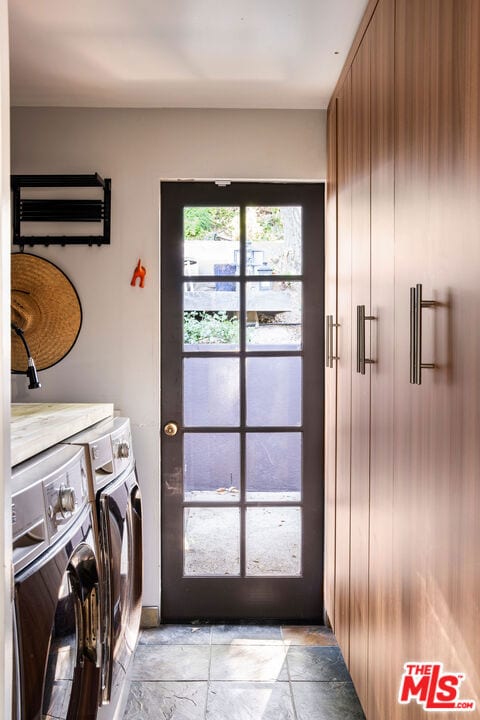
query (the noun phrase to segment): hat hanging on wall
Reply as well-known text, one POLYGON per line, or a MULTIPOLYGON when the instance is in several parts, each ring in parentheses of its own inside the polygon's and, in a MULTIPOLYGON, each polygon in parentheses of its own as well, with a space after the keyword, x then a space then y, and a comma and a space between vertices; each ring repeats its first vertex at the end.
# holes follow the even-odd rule
MULTIPOLYGON (((53 263, 38 256, 24 252, 11 254, 11 321, 22 330, 36 364, 38 370, 43 370, 56 364, 66 356, 76 342, 82 324, 82 312, 78 294, 67 276, 53 263)), ((24 374, 27 370, 27 356, 20 337, 12 331, 11 364, 12 372, 24 374)))

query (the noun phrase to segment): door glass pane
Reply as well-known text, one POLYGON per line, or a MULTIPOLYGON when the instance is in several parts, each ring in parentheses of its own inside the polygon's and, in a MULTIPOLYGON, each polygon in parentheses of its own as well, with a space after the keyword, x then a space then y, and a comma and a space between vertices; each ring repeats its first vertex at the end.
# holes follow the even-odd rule
POLYGON ((246 284, 247 338, 247 347, 256 350, 282 349, 289 350, 301 350, 302 338, 302 282, 275 282, 270 279, 266 279, 255 283, 251 282, 246 284))
POLYGON ((267 426, 301 426, 301 419, 302 357, 267 357, 265 358, 246 358, 247 421, 247 425, 260 427, 267 426))
POLYGON ((240 213, 238 207, 185 207, 183 213, 184 243, 184 276, 194 278, 199 275, 235 275, 239 273, 239 251, 240 213))
POLYGON ((239 426, 240 415, 239 408, 239 360, 232 358, 187 358, 183 360, 184 376, 184 425, 193 427, 206 426, 239 426))
POLYGON ((184 351, 239 351, 239 284, 234 282, 202 283, 189 283, 184 283, 184 310, 183 317, 184 339, 184 351))
POLYGON ((240 575, 240 513, 239 508, 190 508, 184 508, 184 576, 211 576, 240 575))
POLYGON ((302 433, 281 433, 246 433, 246 496, 248 501, 299 501, 301 497, 302 455, 302 433))
POLYGON ((188 501, 228 502, 239 500, 240 480, 240 436, 235 433, 184 433, 184 498, 188 501))
POLYGON ((297 275, 302 273, 302 208, 299 206, 263 207, 246 207, 247 242, 246 253, 246 261, 247 275, 261 275, 267 277, 271 275, 297 275))
POLYGON ((264 575, 277 576, 297 576, 301 574, 301 507, 256 507, 246 509, 246 574, 258 576, 264 575))

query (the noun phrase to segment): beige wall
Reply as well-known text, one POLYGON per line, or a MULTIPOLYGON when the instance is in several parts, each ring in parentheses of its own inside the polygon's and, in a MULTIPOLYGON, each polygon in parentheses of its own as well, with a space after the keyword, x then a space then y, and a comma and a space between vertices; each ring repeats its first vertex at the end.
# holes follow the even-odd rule
POLYGON ((0 515, 0 556, 3 560, 0 583, 0 717, 11 717, 11 661, 12 657, 11 610, 11 505, 9 477, 10 473, 10 436, 9 432, 10 410, 10 332, 9 328, 10 308, 10 261, 9 248, 10 226, 10 175, 9 96, 9 80, 7 3, 0 3, 0 279, 0 469, 0 493, 3 497, 2 507, 3 511, 0 515))
POLYGON ((263 180, 324 180, 326 173, 325 111, 168 110, 68 109, 40 109, 16 108, 12 115, 12 166, 15 173, 97 173, 112 178, 112 243, 106 248, 71 247, 54 249, 36 248, 35 252, 56 262, 72 279, 80 296, 84 313, 83 327, 74 350, 59 365, 41 374, 42 390, 27 392, 24 377, 13 378, 14 400, 47 401, 113 401, 118 409, 132 418, 135 448, 145 503, 145 582, 144 605, 159 605, 159 481, 159 366, 159 216, 161 179, 204 179, 221 178, 263 180), (131 274, 139 256, 148 271, 145 290, 130 288, 131 274))

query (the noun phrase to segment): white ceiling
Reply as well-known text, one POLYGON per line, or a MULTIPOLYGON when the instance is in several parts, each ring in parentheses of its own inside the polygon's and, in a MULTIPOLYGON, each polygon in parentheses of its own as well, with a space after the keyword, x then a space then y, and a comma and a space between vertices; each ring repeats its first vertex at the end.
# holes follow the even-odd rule
POLYGON ((9 0, 11 50, 12 104, 34 106, 248 108, 326 108, 368 0, 9 0))

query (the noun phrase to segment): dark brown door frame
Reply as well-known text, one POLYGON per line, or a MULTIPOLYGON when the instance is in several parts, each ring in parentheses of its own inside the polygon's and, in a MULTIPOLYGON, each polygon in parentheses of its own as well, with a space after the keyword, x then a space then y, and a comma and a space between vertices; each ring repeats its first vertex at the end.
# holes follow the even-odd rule
MULTIPOLYGON (((161 425, 173 420, 179 423, 179 434, 172 439, 161 434, 162 468, 162 603, 161 616, 166 622, 183 621, 195 618, 232 621, 238 619, 317 621, 323 618, 323 539, 324 533, 323 508, 324 365, 324 185, 301 183, 236 183, 221 188, 212 182, 161 182, 162 333, 161 338, 161 425), (183 264, 183 207, 208 206, 267 206, 302 205, 303 254, 303 350, 284 354, 303 356, 303 423, 299 429, 303 434, 303 489, 301 503, 289 503, 302 506, 302 574, 301 578, 281 577, 183 577, 183 537, 182 516, 183 498, 182 465, 183 430, 182 419, 182 362, 183 348, 182 325, 179 319, 182 306, 183 264), (316 238, 308 243, 305 238, 316 238)), ((240 357, 242 387, 246 356, 262 356, 261 352, 247 352, 242 345, 239 353, 228 353, 228 357, 240 357)), ((245 439, 245 396, 241 401, 241 428, 232 428, 245 439)), ((240 242, 245 243, 245 212, 240 213, 240 242)), ((250 281, 243 266, 235 281, 250 281)), ((245 297, 241 292, 240 315, 244 317, 245 297)), ((245 527, 241 525, 241 546, 243 550, 245 527)), ((244 493, 244 462, 242 453, 242 488, 244 493)), ((256 505, 246 502, 242 493, 241 507, 256 505)), ((281 428, 267 427, 262 430, 274 431, 281 428)), ((219 355, 208 351, 208 357, 219 355)), ((255 503, 261 506, 276 503, 255 503)), ((240 564, 244 567, 243 551, 240 564)), ((268 356, 277 353, 263 352, 268 356)))

